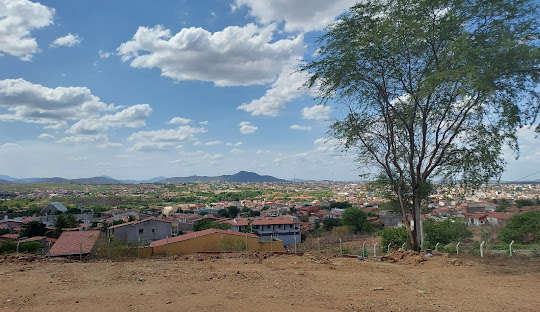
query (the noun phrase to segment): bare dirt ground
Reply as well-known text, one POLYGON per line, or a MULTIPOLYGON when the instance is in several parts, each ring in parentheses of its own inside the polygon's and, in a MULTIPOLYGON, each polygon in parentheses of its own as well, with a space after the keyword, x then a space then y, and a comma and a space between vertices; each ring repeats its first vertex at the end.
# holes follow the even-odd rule
POLYGON ((280 256, 252 253, 246 254, 201 255, 163 259, 122 261, 118 262, 97 260, 86 262, 38 259, 0 258, 0 311, 259 311, 269 309, 276 311, 540 311, 540 263, 539 259, 498 257, 477 258, 438 254, 424 261, 420 256, 396 254, 385 261, 370 259, 341 258, 314 253, 298 256, 284 255, 280 256))

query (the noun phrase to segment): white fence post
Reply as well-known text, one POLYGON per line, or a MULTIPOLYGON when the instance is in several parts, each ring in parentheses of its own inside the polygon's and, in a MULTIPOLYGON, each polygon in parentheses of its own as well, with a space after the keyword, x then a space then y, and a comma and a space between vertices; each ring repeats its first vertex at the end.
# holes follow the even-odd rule
POLYGON ((441 243, 437 242, 437 244, 435 246, 435 251, 439 250, 438 249, 438 245, 441 243))
POLYGON ((376 252, 376 247, 378 243, 375 243, 374 246, 374 257, 377 257, 376 252))
POLYGON ((362 257, 365 257, 365 246, 366 242, 364 240, 362 247, 362 257))
POLYGON ((391 244, 390 242, 387 247, 387 251, 389 254, 391 244))
POLYGON ((405 250, 406 243, 403 243, 401 247, 402 250, 405 250))
POLYGON ((480 254, 482 258, 483 256, 483 249, 485 242, 486 241, 482 241, 482 243, 480 245, 480 254))
POLYGON ((456 251, 458 255, 459 253, 459 247, 460 243, 459 241, 456 245, 456 251))
POLYGON ((510 251, 509 255, 512 256, 513 251, 512 250, 512 246, 514 242, 514 241, 513 239, 509 246, 509 253, 510 251))
POLYGON ((343 253, 342 240, 342 239, 341 238, 339 239, 340 245, 340 254, 342 257, 343 253))

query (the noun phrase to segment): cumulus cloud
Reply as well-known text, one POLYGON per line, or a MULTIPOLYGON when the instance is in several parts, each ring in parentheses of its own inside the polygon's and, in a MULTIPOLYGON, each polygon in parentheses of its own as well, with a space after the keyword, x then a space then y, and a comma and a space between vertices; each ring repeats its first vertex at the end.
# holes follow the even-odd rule
POLYGON ((243 153, 244 151, 245 150, 237 149, 231 149, 230 152, 233 153, 243 153))
POLYGON ((146 120, 149 116, 152 110, 148 104, 137 104, 123 110, 114 114, 104 115, 98 118, 93 118, 83 119, 75 123, 65 132, 71 134, 76 134, 91 135, 104 132, 113 127, 123 127, 134 128, 141 127, 146 125, 146 120))
POLYGON ((112 54, 112 53, 100 50, 99 49, 99 53, 98 51, 100 58, 109 58, 112 54))
POLYGON ((249 134, 254 133, 257 129, 258 131, 258 127, 251 125, 251 122, 244 121, 244 122, 239 123, 240 129, 239 129, 242 134, 249 134))
POLYGON ((167 150, 178 147, 180 143, 194 140, 196 134, 206 132, 206 129, 202 128, 196 128, 188 126, 179 126, 178 128, 165 130, 141 131, 134 133, 128 137, 128 141, 134 142, 133 150, 142 151, 167 150))
POLYGON ((68 35, 61 37, 60 37, 53 41, 50 45, 50 47, 58 47, 63 46, 70 47, 75 45, 80 44, 81 40, 79 36, 76 34, 74 35, 70 33, 68 35))
POLYGON ((311 126, 304 126, 296 125, 292 125, 291 124, 290 129, 295 130, 302 130, 307 131, 312 129, 311 126))
POLYGON ((225 157, 221 154, 213 154, 207 153, 200 150, 194 152, 188 152, 182 151, 178 154, 181 157, 171 162, 172 164, 187 165, 193 165, 202 164, 206 165, 209 164, 213 165, 217 163, 217 161, 225 157))
POLYGON ((13 143, 7 143, 0 145, 0 151, 7 151, 22 150, 23 148, 19 144, 13 143))
POLYGON ((330 107, 319 104, 312 107, 306 107, 302 109, 302 118, 305 119, 309 119, 320 120, 327 119, 331 111, 330 107))
POLYGON ((221 141, 211 141, 204 144, 207 146, 211 146, 218 145, 224 143, 221 141))
POLYGON ((53 135, 45 133, 43 133, 39 135, 38 138, 43 139, 54 139, 55 137, 53 135))
POLYGON ((243 143, 244 142, 240 142, 232 143, 230 142, 225 144, 228 146, 232 146, 237 147, 242 145, 243 143))
POLYGON ((337 16, 345 11, 357 2, 357 0, 336 0, 332 1, 324 0, 297 0, 293 1, 287 0, 267 0, 263 1, 257 0, 236 0, 234 5, 232 6, 233 10, 241 6, 245 6, 249 7, 249 15, 258 19, 262 24, 285 21, 284 29, 289 32, 298 31, 306 32, 314 30, 321 30, 334 21, 337 16))
POLYGON ((295 61, 286 66, 272 85, 261 98, 253 100, 249 103, 245 103, 239 106, 238 109, 251 113, 251 115, 264 115, 273 117, 278 116, 280 112, 284 110, 286 103, 305 94, 306 91, 303 85, 306 81, 307 77, 305 73, 298 72, 295 68, 299 61, 295 60, 295 61))
POLYGON ((200 121, 199 124, 202 125, 208 125, 209 122, 207 121, 200 121))
POLYGON ((33 54, 38 53, 38 45, 35 38, 31 37, 31 31, 37 29, 45 27, 53 23, 54 9, 49 8, 39 3, 35 3, 27 0, 0 0, 0 51, 17 57, 22 60, 27 61, 31 60, 33 54))
POLYGON ((303 36, 273 41, 273 32, 276 28, 273 24, 263 27, 259 27, 253 24, 249 24, 242 27, 230 26, 221 31, 211 33, 201 28, 185 28, 172 36, 171 31, 159 25, 153 28, 139 27, 131 41, 122 43, 117 50, 123 61, 131 61, 130 66, 137 68, 159 68, 163 76, 179 81, 196 80, 213 82, 216 86, 241 86, 270 83, 274 81, 276 77, 289 62, 303 54, 303 36))
POLYGON ((185 125, 191 122, 191 119, 184 118, 180 117, 174 117, 167 123, 170 124, 178 124, 185 125))
POLYGON ((53 89, 37 84, 33 84, 22 79, 8 79, 4 80, 0 80, 0 107, 5 107, 11 113, 0 115, 0 121, 18 121, 54 125, 58 128, 66 127, 65 120, 75 120, 99 116, 102 112, 113 111, 116 109, 113 105, 108 105, 100 101, 99 97, 93 95, 89 89, 85 87, 58 87, 53 89))

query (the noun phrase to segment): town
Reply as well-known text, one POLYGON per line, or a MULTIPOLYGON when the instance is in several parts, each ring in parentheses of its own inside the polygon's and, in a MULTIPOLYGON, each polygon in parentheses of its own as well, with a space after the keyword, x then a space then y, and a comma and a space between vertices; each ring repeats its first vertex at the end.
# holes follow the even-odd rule
MULTIPOLYGON (((376 232, 384 228, 404 228, 403 217, 384 196, 384 189, 374 187, 372 183, 322 182, 278 183, 240 183, 212 182, 208 183, 98 184, 82 184, 70 183, 4 184, 1 189, 0 216, 0 227, 3 250, 20 251, 32 242, 35 249, 48 256, 94 257, 105 253, 97 251, 99 238, 136 248, 138 257, 156 256, 166 251, 168 255, 213 251, 254 250, 279 252, 305 250, 304 243, 315 238, 362 234, 377 238, 376 232), (366 216, 370 231, 341 226, 342 216, 348 207, 358 207, 366 216), (229 235, 232 240, 223 243, 223 234, 229 235), (86 242, 84 251, 79 247, 81 239, 86 242), (205 237, 217 233, 220 238, 205 237), (67 222, 68 216, 75 222, 67 222)), ((423 218, 440 222, 446 219, 465 224, 476 233, 491 233, 490 242, 497 243, 497 232, 514 216, 527 211, 540 211, 540 184, 488 184, 480 189, 471 191, 459 186, 437 185, 423 209, 423 218)))

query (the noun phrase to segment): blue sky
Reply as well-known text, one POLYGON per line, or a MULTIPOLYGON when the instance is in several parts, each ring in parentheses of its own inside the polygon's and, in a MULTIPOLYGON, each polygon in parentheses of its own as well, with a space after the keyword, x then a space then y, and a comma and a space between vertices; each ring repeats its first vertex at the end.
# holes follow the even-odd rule
MULTIPOLYGON (((305 77, 294 70, 302 59, 311 57, 316 49, 315 40, 328 23, 355 2, 350 0, 316 0, 120 1, 58 1, 0 0, 0 173, 17 177, 44 177, 59 176, 70 178, 106 175, 121 179, 143 179, 158 176, 212 175, 229 174, 244 170, 286 178, 356 180, 359 174, 370 172, 355 165, 353 155, 346 155, 325 135, 330 117, 340 115, 342 108, 331 105, 321 106, 309 91, 300 88, 305 77)), ((520 133, 521 157, 517 162, 508 154, 509 167, 504 179, 518 179, 540 166, 540 149, 532 131, 524 128, 520 133)))

